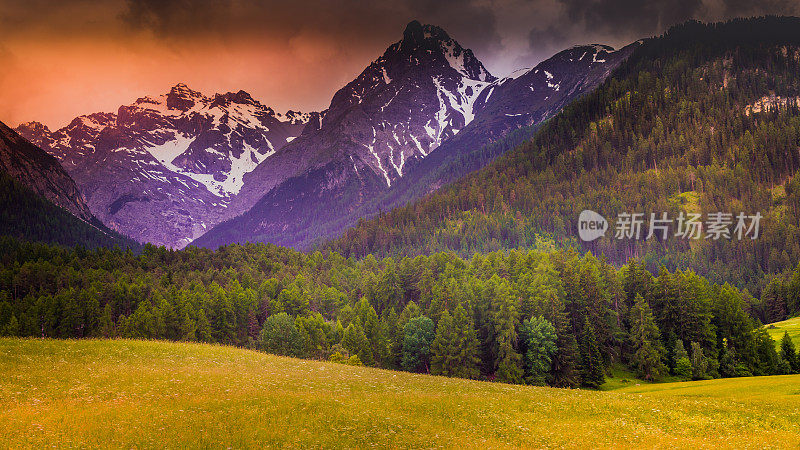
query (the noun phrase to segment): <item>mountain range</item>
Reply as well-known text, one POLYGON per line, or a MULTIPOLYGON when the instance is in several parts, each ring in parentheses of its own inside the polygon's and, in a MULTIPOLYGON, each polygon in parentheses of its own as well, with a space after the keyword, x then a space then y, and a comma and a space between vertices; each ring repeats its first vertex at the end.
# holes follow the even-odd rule
POLYGON ((180 248, 190 244, 212 247, 234 242, 259 241, 305 248, 340 233, 355 222, 416 199, 479 168, 517 144, 568 103, 599 85, 640 43, 617 50, 600 44, 572 47, 533 67, 499 78, 489 72, 471 50, 462 47, 441 28, 413 21, 407 25, 401 40, 393 44, 352 81, 337 92, 324 112, 278 114, 243 91, 207 96, 180 83, 159 97, 144 97, 111 113, 96 113, 78 117, 55 132, 36 122, 21 124, 16 131, 60 160, 83 194, 90 212, 110 227, 139 241, 180 248))
POLYGON ((156 97, 143 97, 113 113, 98 113, 77 117, 66 126, 53 132, 38 122, 24 123, 17 128, 18 132, 59 159, 78 184, 92 213, 112 228, 137 240, 175 248, 184 246, 224 218, 242 212, 229 210, 231 200, 242 188, 244 175, 300 134, 313 115, 291 111, 281 114, 255 100, 244 91, 207 96, 178 83, 166 94, 156 97))

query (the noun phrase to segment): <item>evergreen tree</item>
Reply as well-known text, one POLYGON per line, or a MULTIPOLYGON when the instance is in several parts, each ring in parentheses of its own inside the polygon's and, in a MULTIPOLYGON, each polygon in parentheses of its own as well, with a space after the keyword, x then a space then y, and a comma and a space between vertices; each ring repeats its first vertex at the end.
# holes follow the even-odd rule
POLYGON ((793 342, 787 331, 785 332, 781 342, 781 346, 780 355, 782 360, 788 363, 788 371, 785 373, 800 373, 800 362, 793 342))
POLYGON ((116 335, 114 322, 112 316, 112 305, 108 302, 103 309, 103 314, 100 319, 100 335, 104 338, 111 338, 116 335))
POLYGON ((773 375, 779 373, 779 366, 780 358, 775 348, 775 342, 767 332, 764 327, 753 330, 754 344, 756 351, 756 360, 752 372, 755 375, 773 375))
POLYGON ((695 342, 691 342, 691 355, 692 377, 695 380, 699 380, 708 378, 708 361, 704 354, 703 350, 699 343, 695 342))
POLYGON ((359 320, 354 320, 344 331, 341 345, 352 355, 357 355, 362 363, 369 366, 374 365, 373 352, 368 339, 359 320))
POLYGON ((677 376, 687 380, 692 378, 692 363, 688 353, 685 349, 685 347, 682 340, 677 340, 675 348, 675 367, 674 374, 677 376))
POLYGON ((605 376, 602 356, 596 338, 594 329, 590 323, 588 317, 584 318, 583 334, 581 380, 583 386, 594 388, 598 388, 605 382, 605 376))
POLYGON ((719 366, 719 374, 723 377, 733 377, 737 376, 737 368, 734 350, 728 346, 727 339, 726 338, 720 351, 719 366))
POLYGON ((516 347, 518 338, 516 328, 518 320, 517 302, 506 279, 498 284, 492 308, 494 312, 493 323, 495 338, 495 350, 496 354, 495 363, 495 380, 515 384, 521 384, 523 380, 522 356, 516 351, 516 347))
POLYGON ((634 303, 630 311, 630 334, 632 352, 631 361, 639 376, 651 381, 660 377, 666 371, 662 361, 664 354, 664 350, 660 340, 660 334, 649 306, 639 293, 634 297, 634 303))
POLYGON ((380 321, 374 308, 365 297, 362 297, 356 307, 356 313, 363 328, 373 354, 370 360, 376 362, 381 362, 385 360, 389 351, 389 344, 386 338, 380 321))
POLYGON ((579 369, 581 356, 577 340, 565 311, 562 301, 555 295, 549 295, 543 305, 542 314, 546 319, 554 325, 557 338, 556 342, 558 350, 552 358, 550 374, 547 383, 557 387, 575 387, 579 385, 580 379, 579 369))
POLYGON ((20 325, 15 315, 12 314, 8 324, 5 331, 5 336, 12 336, 10 337, 20 336, 20 325))
POLYGON ((472 315, 469 311, 459 304, 455 309, 453 317, 454 339, 453 347, 454 360, 452 376, 473 379, 477 379, 480 374, 478 367, 480 360, 478 356, 480 344, 476 332, 472 315))
POLYGON ((458 349, 455 346, 456 343, 454 326, 452 317, 446 309, 442 314, 437 325, 435 337, 431 344, 430 350, 431 356, 431 361, 430 372, 434 375, 452 376, 456 370, 458 362, 456 359, 458 349))

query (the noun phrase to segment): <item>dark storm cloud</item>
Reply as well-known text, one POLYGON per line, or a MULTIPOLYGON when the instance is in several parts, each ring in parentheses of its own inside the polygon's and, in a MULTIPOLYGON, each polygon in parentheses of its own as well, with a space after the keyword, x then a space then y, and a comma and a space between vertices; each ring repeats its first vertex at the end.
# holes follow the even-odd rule
POLYGON ((793 15, 800 14, 800 2, 796 0, 760 0, 756 1, 750 0, 724 0, 724 9, 723 13, 726 18, 741 16, 762 15, 793 15))
POLYGON ((406 23, 414 19, 443 26, 454 35, 461 35, 477 42, 495 42, 499 40, 490 4, 464 0, 413 0, 401 2, 368 2, 353 0, 278 1, 270 0, 128 0, 119 18, 126 24, 136 30, 148 30, 161 37, 170 38, 209 35, 253 34, 288 38, 295 34, 308 30, 333 37, 340 36, 357 36, 363 40, 380 39, 385 44, 387 35, 398 37, 406 23))
POLYGON ((547 23, 533 24, 529 33, 530 42, 532 47, 562 48, 580 41, 609 43, 621 45, 639 38, 659 35, 671 26, 692 19, 710 22, 739 17, 774 14, 779 15, 794 15, 800 13, 800 3, 796 0, 668 0, 552 0, 561 9, 556 19, 547 23))
POLYGON ((604 0, 589 2, 578 0, 561 0, 566 8, 567 17, 572 21, 580 23, 588 30, 634 34, 642 36, 660 31, 663 27, 682 22, 695 16, 703 6, 701 0, 674 0, 670 1, 656 0, 604 0))

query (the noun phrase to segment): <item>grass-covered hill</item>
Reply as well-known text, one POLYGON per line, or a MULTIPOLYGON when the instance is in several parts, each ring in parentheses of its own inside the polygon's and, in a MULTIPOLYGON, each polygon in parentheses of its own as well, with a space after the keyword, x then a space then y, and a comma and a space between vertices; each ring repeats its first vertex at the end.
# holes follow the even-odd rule
POLYGON ((772 323, 765 326, 766 329, 769 334, 776 342, 779 345, 784 336, 785 332, 789 334, 790 339, 794 342, 795 346, 800 346, 800 317, 794 317, 783 321, 772 323))
POLYGON ((792 270, 800 259, 797 223, 800 218, 800 179, 794 176, 800 164, 800 18, 765 17, 709 25, 692 22, 673 28, 661 37, 646 41, 600 88, 570 105, 538 131, 536 136, 483 169, 415 203, 362 223, 328 246, 348 256, 414 254, 450 250, 466 255, 479 251, 535 246, 543 236, 554 237, 559 244, 581 246, 618 264, 633 256, 642 257, 653 272, 662 264, 670 268, 692 268, 718 282, 733 281, 757 295, 769 279, 763 275, 792 270), (619 213, 668 213, 672 219, 683 213, 731 212, 762 213, 761 235, 757 240, 666 239, 617 240, 612 232, 589 244, 577 242, 577 217, 583 209, 595 210, 613 221, 619 213))
POLYGON ((437 377, 281 357, 221 346, 133 341, 69 341, 0 339, 0 448, 89 447, 134 448, 256 448, 273 447, 318 448, 388 447, 505 448, 559 447, 698 448, 790 447, 800 440, 800 398, 796 394, 799 375, 634 386, 623 391, 603 392, 520 386, 437 377))

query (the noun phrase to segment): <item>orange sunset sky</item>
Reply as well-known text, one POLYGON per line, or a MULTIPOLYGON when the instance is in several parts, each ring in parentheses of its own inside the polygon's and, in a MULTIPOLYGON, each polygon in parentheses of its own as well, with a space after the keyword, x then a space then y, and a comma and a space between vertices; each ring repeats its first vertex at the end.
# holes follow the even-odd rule
POLYGON ((208 95, 218 92, 246 90, 256 99, 281 111, 292 109, 306 111, 326 109, 334 92, 352 79, 392 43, 400 39, 406 23, 413 19, 443 27, 451 36, 473 51, 492 73, 500 77, 520 67, 529 67, 569 45, 597 42, 617 46, 661 32, 670 25, 691 18, 709 20, 764 13, 798 14, 798 2, 771 0, 755 5, 741 0, 678 0, 671 2, 644 0, 500 0, 450 1, 416 0, 389 2, 368 2, 345 0, 283 2, 251 0, 112 0, 99 2, 83 0, 0 0, 0 121, 13 126, 35 119, 55 129, 65 125, 76 115, 115 110, 141 96, 166 93, 172 85, 182 81, 208 95))

